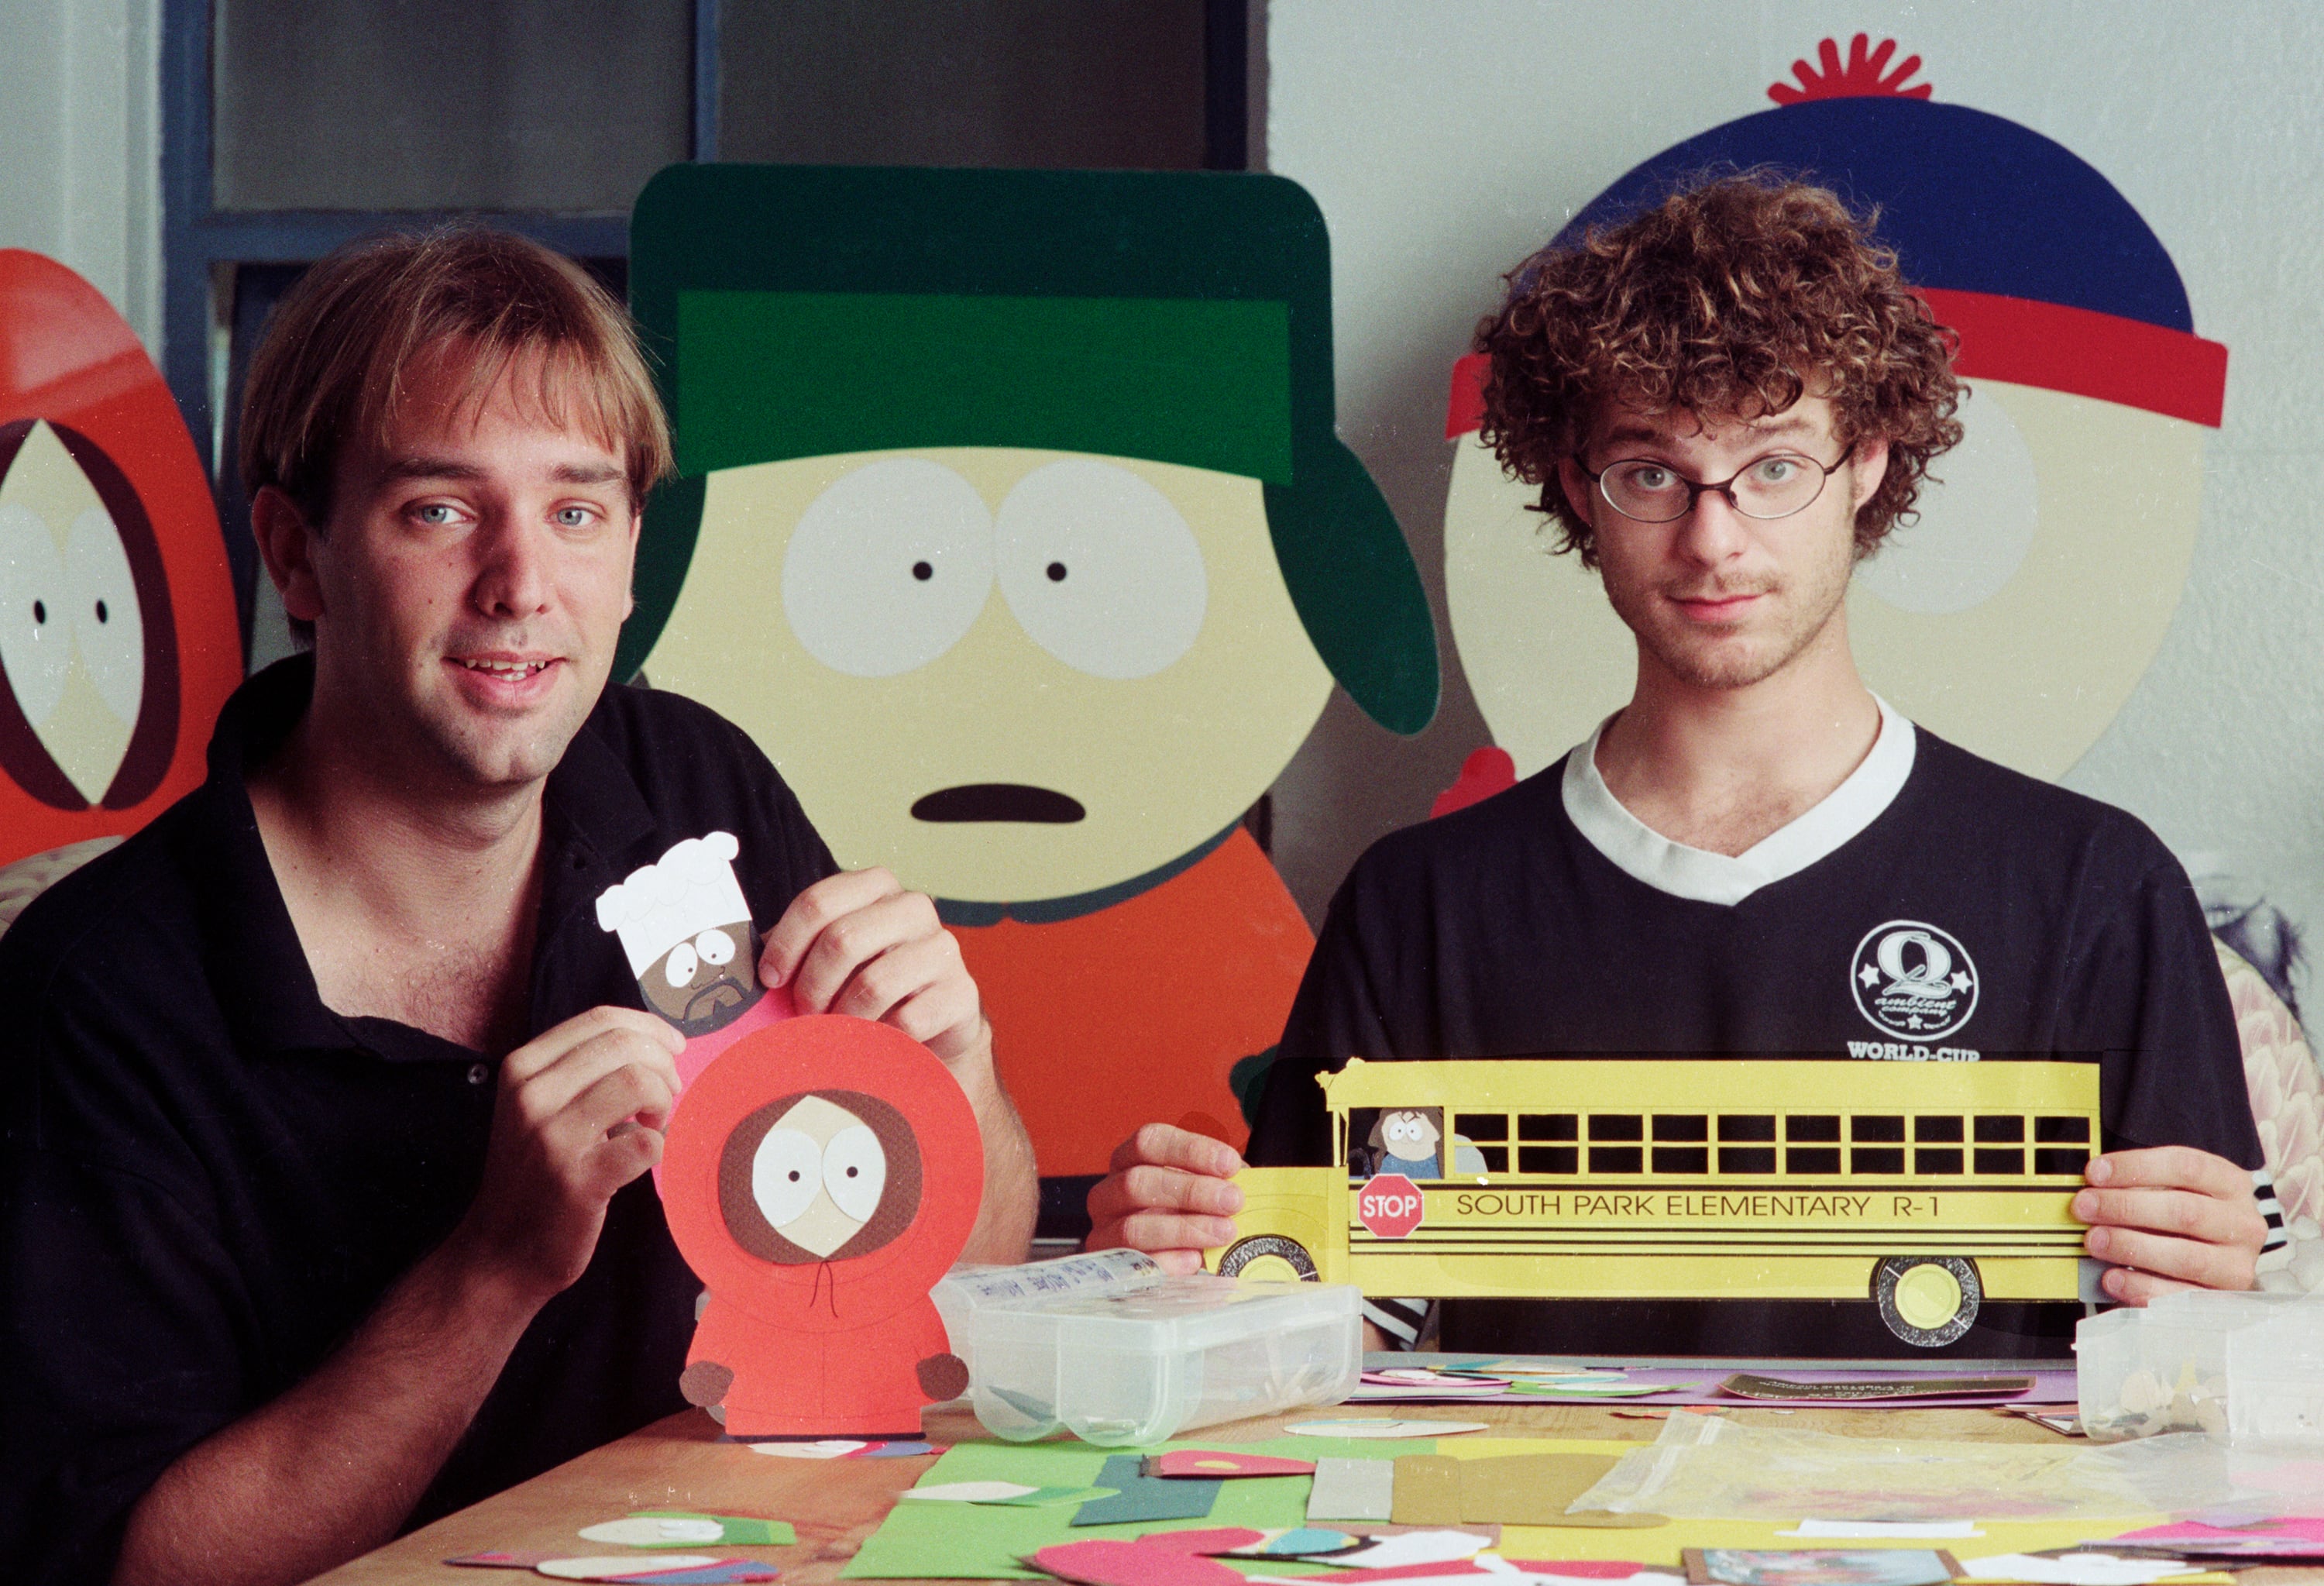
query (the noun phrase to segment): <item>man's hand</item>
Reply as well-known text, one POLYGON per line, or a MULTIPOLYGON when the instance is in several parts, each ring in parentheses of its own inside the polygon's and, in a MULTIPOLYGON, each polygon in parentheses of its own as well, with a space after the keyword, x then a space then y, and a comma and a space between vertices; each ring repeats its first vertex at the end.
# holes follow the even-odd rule
POLYGON ((905 890, 888 870, 876 868, 832 875, 798 893, 766 938, 758 970, 764 985, 788 988, 800 1011, 845 1014, 884 1022, 926 1045, 949 1066, 990 1043, 979 992, 964 964, 957 941, 942 925, 931 899, 905 890))
POLYGON ((2101 1281, 2109 1298, 2139 1306, 2160 1295, 2193 1287, 2246 1291, 2255 1286, 2256 1259, 2267 1230, 2256 1207, 2250 1173, 2213 1154, 2183 1146, 2108 1152, 2091 1160, 2085 1169, 2089 1186, 2074 1196, 2071 1214, 2090 1226, 2085 1243, 2089 1255, 2110 1264, 2101 1281))
POLYGON ((1237 1152, 1221 1140, 1154 1122, 1144 1126, 1112 1154, 1110 1174, 1092 1188, 1086 1203, 1093 1226, 1085 1249, 1127 1247, 1154 1254, 1167 1271, 1184 1273, 1200 1270, 1202 1251, 1229 1243, 1236 1233, 1230 1216, 1242 1208, 1241 1190, 1224 1181, 1246 1166, 1237 1152))
POLYGON ((665 1127, 679 1087, 674 1059, 685 1038, 660 1018, 634 1010, 601 1006, 563 1022, 508 1055, 503 1062, 483 1177, 475 1202, 446 1248, 466 1264, 512 1285, 516 1294, 536 1305, 576 1281, 588 1265, 612 1195, 659 1161, 665 1127))

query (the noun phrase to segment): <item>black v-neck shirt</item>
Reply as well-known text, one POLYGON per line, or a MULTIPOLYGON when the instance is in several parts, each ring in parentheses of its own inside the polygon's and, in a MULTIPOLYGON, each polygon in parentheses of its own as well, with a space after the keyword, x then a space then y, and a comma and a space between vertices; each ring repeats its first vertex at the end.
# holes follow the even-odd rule
MULTIPOLYGON (((283 741, 311 694, 312 662, 299 657, 258 674, 229 700, 211 743, 208 781, 124 844, 58 883, 0 941, 0 1068, 8 1106, 0 1124, 0 1576, 20 1582, 105 1579, 129 1508, 178 1455, 306 1378, 466 1212, 479 1181, 496 1089, 494 1059, 389 1019, 340 1017, 323 1005, 254 825, 244 774, 283 741)), ((536 1034, 595 1005, 643 1006, 621 945, 595 919, 595 897, 683 838, 724 829, 739 838, 738 874, 757 921, 771 925, 798 891, 836 868, 778 772, 738 728, 678 696, 610 687, 547 781, 529 1031, 536 1034)), ((672 1245, 654 1189, 642 1177, 615 1195, 586 1273, 538 1314, 462 1442, 410 1518, 417 1526, 684 1406, 678 1390, 699 1286, 672 1245)))
MULTIPOLYGON (((1386 1060, 1571 1054, 1771 1055, 1886 1061, 1923 1052, 2100 1055, 2104 1148, 2190 1144, 2253 1169, 2262 1166, 2230 1003, 2191 884, 2159 838, 2126 812, 1996 766, 1921 730, 1909 777, 1871 824, 1821 858, 1728 904, 1673 895, 1618 866, 1578 828, 1563 800, 1563 760, 1493 799, 1385 837, 1361 858, 1333 900, 1288 1023, 1247 1155, 1253 1163, 1323 1165, 1333 1159, 1329 1123, 1314 1078, 1355 1056, 1386 1060), (1953 996, 1879 1004, 1878 947, 1886 935, 1917 930, 1943 945, 1953 996)), ((1515 1351, 1823 1356, 1923 1353, 1892 1339, 1866 1302, 1469 1301, 1442 1306, 1443 1348, 1515 1351)), ((1939 1354, 2061 1355, 2080 1306, 1989 1306, 1965 1338, 1939 1354)))

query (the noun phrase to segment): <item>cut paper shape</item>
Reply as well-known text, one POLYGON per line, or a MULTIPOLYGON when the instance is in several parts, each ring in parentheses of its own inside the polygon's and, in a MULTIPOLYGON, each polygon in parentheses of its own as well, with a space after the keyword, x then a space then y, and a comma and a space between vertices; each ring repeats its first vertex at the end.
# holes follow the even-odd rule
MULTIPOLYGON (((2324 1560, 2324 1517, 2254 1517, 2231 1525, 2212 1525, 2200 1519, 2188 1519, 2127 1533, 2111 1539, 2114 1544, 2169 1548, 2176 1552, 2221 1557, 2263 1557, 2324 1560)), ((2265 1486, 2265 1471, 2248 1485, 2265 1486)))
POLYGON ((2055 1554, 1997 1554, 1969 1559, 1962 1565, 1962 1579, 2033 1582, 2040 1586, 2147 1586, 2151 1582, 2207 1572, 2204 1566, 2176 1559, 2116 1555, 2094 1548, 2055 1554))
POLYGON ((1443 1455, 1405 1456, 1394 1460, 1394 1492, 1391 1517, 1396 1524, 1405 1526, 1458 1526, 1462 1520, 1461 1469, 1462 1462, 1443 1455))
POLYGON ((868 1445, 854 1452, 851 1457, 875 1459, 921 1457, 932 1454, 936 1452, 933 1444, 922 1440, 882 1441, 868 1445))
POLYGON ((1370 1439, 1397 1439, 1443 1436, 1488 1430, 1488 1423, 1362 1417, 1288 1424, 1283 1430, 1294 1435, 1370 1439))
POLYGON ((534 1570, 539 1564, 559 1556, 557 1553, 544 1550, 485 1550, 479 1553, 442 1560, 447 1566, 534 1570))
POLYGON ((1197 1554, 1132 1541, 1100 1539, 1060 1544, 1038 1549, 1028 1562, 1057 1577, 1086 1586, 1242 1586, 1243 1576, 1233 1569, 1197 1554))
POLYGON ((1855 1400, 1965 1397, 1995 1397, 2024 1394, 2035 1385, 2032 1376, 1930 1377, 1921 1376, 1877 1377, 1849 1381, 1810 1381, 1751 1373, 1738 1373, 1723 1379, 1719 1385, 1723 1392, 1743 1397, 1794 1401, 1829 1400, 1838 1402, 1855 1400))
MULTIPOLYGON (((1319 1077, 1334 1159, 1325 1165, 1246 1168, 1233 1178, 1244 1199, 1230 1242, 1204 1255, 1206 1268, 1234 1277, 1260 1251, 1371 1294, 1425 1297, 1586 1298, 1617 1293, 1683 1300, 1748 1300, 1778 1291, 1800 1298, 1871 1299, 1892 1336, 1918 1349, 1953 1343, 1973 1326, 1987 1283, 2017 1299, 2073 1298, 2082 1236, 2070 1211, 2090 1148, 2099 1141, 2099 1064, 2087 1056, 2004 1064, 1679 1056, 1650 1064, 1592 1057, 1379 1062, 1356 1058, 1319 1077), (1502 1178, 1400 1185, 1385 1201, 1401 1213, 1392 1228, 1365 1211, 1366 1196, 1383 1182, 1360 1157, 1368 1118, 1426 1106, 1452 1116, 1469 1134, 1515 1143, 1541 1121, 1566 1130, 1591 1118, 1589 1146, 1503 1145, 1502 1178), (2080 1141, 1979 1162, 2020 1175, 2006 1190, 1988 1178, 1978 1193, 2006 1196, 2007 1216, 1964 1210, 1960 1149, 1879 1145, 1794 1145, 1806 1137, 1834 1141, 1844 1113, 1900 1142, 1906 1120, 2007 1123, 2018 1140, 2080 1141), (1840 1173, 1844 1155, 1851 1175, 1879 1174, 1881 1190, 1767 1182, 1767 1174, 1840 1173), (1640 1173, 1687 1176, 1680 1192, 1613 1193, 1640 1173), (1713 1118, 1776 1145, 1711 1145, 1713 1118), (1423 1227, 1440 1243, 1417 1261, 1403 1240, 1423 1227), (1926 1250, 1930 1227, 1942 1227, 1946 1254, 1882 1254, 1883 1249, 1926 1250), (1843 1234, 1857 1256, 1831 1255, 1843 1234)), ((1893 920, 1859 938, 1857 1000, 1876 1012, 1911 1002, 1932 1041, 1968 1019, 1978 984, 1967 950, 1937 942, 1927 927, 1893 920)), ((1667 1381, 1631 1377, 1617 1383, 1510 1382, 1517 1397, 1608 1398, 1671 1392, 1667 1381)), ((1446 1392, 1443 1382, 1360 1384, 1357 1395, 1446 1392)))
POLYGON ((1359 1536, 1329 1528, 1302 1527, 1268 1535, 1258 1543, 1230 1550, 1235 1556, 1281 1557, 1326 1557, 1351 1550, 1362 1545, 1359 1536))
POLYGON ((1330 1563, 1357 1569, 1381 1570, 1470 1560, 1494 1544, 1492 1536, 1441 1528, 1409 1531, 1379 1537, 1360 1549, 1334 1555, 1330 1563))
POLYGON ((0 866, 73 844, 133 833, 202 779, 207 745, 224 700, 242 680, 244 653, 234 576, 200 455, 163 380, 128 325, 95 287, 61 263, 25 250, 0 249, 0 866))
POLYGON ((1335 1521, 1388 1522, 1391 1517, 1395 1480, 1394 1462, 1387 1460, 1327 1457, 1317 1460, 1305 1513, 1308 1522, 1335 1521))
POLYGON ((583 1540, 645 1548, 674 1548, 707 1545, 790 1545, 798 1540, 789 1523, 751 1517, 725 1516, 683 1510, 641 1510, 618 1520, 592 1525, 577 1533, 583 1540))
POLYGON ((820 1014, 772 1024, 738 1040, 684 1091, 669 1122, 662 1192, 672 1239, 709 1292, 679 1385, 691 1403, 723 1406, 727 1436, 916 1440, 921 1406, 953 1397, 961 1369, 927 1291, 964 1247, 982 1192, 982 1148, 975 1117, 957 1083, 928 1049, 884 1024, 820 1014))
POLYGON ((779 1457, 814 1460, 850 1457, 883 1445, 848 1439, 827 1439, 807 1441, 766 1441, 753 1442, 748 1444, 753 1452, 779 1457))
POLYGON ((1776 1532, 1777 1536, 1812 1539, 1961 1539, 1982 1537, 1985 1534, 1972 1519, 1883 1522, 1864 1520, 1830 1520, 1811 1518, 1803 1520, 1795 1529, 1776 1532))
POLYGON ((881 863, 937 898, 1007 1045, 998 1059, 1047 1173, 1099 1174, 1113 1145, 1146 1120, 1186 1118, 1239 1145, 1251 1068, 1278 1036, 1313 937, 1259 845, 1236 824, 1290 761, 1340 680, 1360 708, 1396 732, 1417 732, 1435 708, 1434 639, 1417 569, 1378 488, 1333 432, 1328 239, 1310 197, 1283 178, 1240 174, 695 166, 666 169, 640 195, 632 223, 630 290, 675 420, 678 476, 650 503, 638 566, 638 604, 614 665, 710 704, 762 742, 844 864, 881 863))
POLYGON ((1096 1478, 1096 1485, 1116 1489, 1112 1496, 1084 1504, 1070 1523, 1076 1526, 1135 1522, 1201 1518, 1210 1515, 1222 1484, 1219 1480, 1161 1479, 1143 1475, 1140 1455, 1112 1455, 1106 1458, 1096 1478))
POLYGON ((991 1505, 1011 1507, 1048 1508, 1079 1504, 1116 1496, 1115 1489, 1100 1486, 1056 1486, 1040 1488, 1019 1496, 982 1501, 991 1505))
POLYGON ((632 1554, 614 1556, 587 1556, 548 1559, 533 1566, 538 1573, 554 1579, 596 1582, 635 1582, 641 1586, 727 1586, 731 1583, 775 1581, 781 1577, 779 1568, 752 1561, 697 1554, 671 1554, 651 1560, 632 1554))
POLYGON ((1702 1384, 1691 1382, 1672 1384, 1585 1379, 1569 1381, 1551 1379, 1517 1381, 1510 1385, 1509 1392, 1540 1397, 1574 1398, 1615 1398, 1644 1397, 1662 1393, 1692 1390, 1702 1384))
POLYGON ((1643 1513, 1569 1512, 1569 1507, 1617 1464, 1615 1457, 1580 1453, 1537 1453, 1454 1462, 1460 1466, 1460 1517, 1463 1522, 1600 1528, 1647 1528, 1668 1524, 1665 1516, 1643 1513))
POLYGON ((1144 1545, 1208 1555, 1228 1554, 1263 1544, 1270 1534, 1265 1531, 1239 1526, 1228 1526, 1155 1532, 1149 1533, 1138 1540, 1144 1545))
POLYGON ((1960 1575, 1960 1567, 1949 1552, 1922 1549, 1835 1549, 1756 1550, 1722 1548, 1686 1548, 1683 1553, 1689 1586, 1943 1586, 1960 1575))
POLYGON ((1144 1474, 1172 1478, 1194 1477, 1232 1478, 1312 1475, 1316 1469, 1315 1462, 1230 1451, 1210 1450, 1176 1450, 1146 1459, 1144 1474))
POLYGON ((899 1495, 901 1499, 935 1502, 991 1503, 1026 1497, 1042 1489, 1032 1486, 999 1480, 944 1483, 916 1487, 899 1495))

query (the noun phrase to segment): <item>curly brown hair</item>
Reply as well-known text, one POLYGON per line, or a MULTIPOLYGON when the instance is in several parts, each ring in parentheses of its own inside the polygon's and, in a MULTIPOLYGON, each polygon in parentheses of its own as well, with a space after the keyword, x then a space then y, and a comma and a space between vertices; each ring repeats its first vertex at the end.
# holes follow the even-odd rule
POLYGON ((1543 249, 1509 273, 1506 304, 1479 325, 1474 346, 1489 356, 1480 435, 1512 475, 1541 490, 1537 507, 1561 529, 1556 548, 1596 567, 1591 522, 1563 490, 1559 462, 1579 453, 1604 405, 1747 420, 1787 409, 1812 387, 1832 403, 1836 438, 1849 444, 1877 435, 1889 442, 1887 474, 1855 518, 1857 556, 1868 555, 1899 521, 1907 521, 1931 461, 1960 440, 1960 386, 1950 366, 1957 338, 1899 276, 1895 253, 1874 239, 1877 211, 1858 217, 1829 189, 1757 171, 1699 180, 1616 226, 1591 229, 1579 244, 1543 249))

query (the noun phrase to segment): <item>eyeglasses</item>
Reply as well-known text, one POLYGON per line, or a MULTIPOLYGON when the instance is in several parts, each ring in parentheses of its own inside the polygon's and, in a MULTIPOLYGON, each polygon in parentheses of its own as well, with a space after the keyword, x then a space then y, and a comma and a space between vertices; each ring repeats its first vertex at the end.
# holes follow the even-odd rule
POLYGON ((1723 482, 1697 482, 1685 478, 1668 465, 1642 458, 1622 459, 1593 473, 1579 455, 1573 460, 1593 482, 1607 503, 1626 517, 1646 522, 1669 522, 1683 519, 1694 510, 1701 493, 1712 490, 1721 494, 1738 515, 1760 521, 1780 519, 1802 512, 1819 498, 1831 475, 1850 460, 1854 442, 1829 466, 1802 455, 1785 452, 1765 456, 1723 482))

